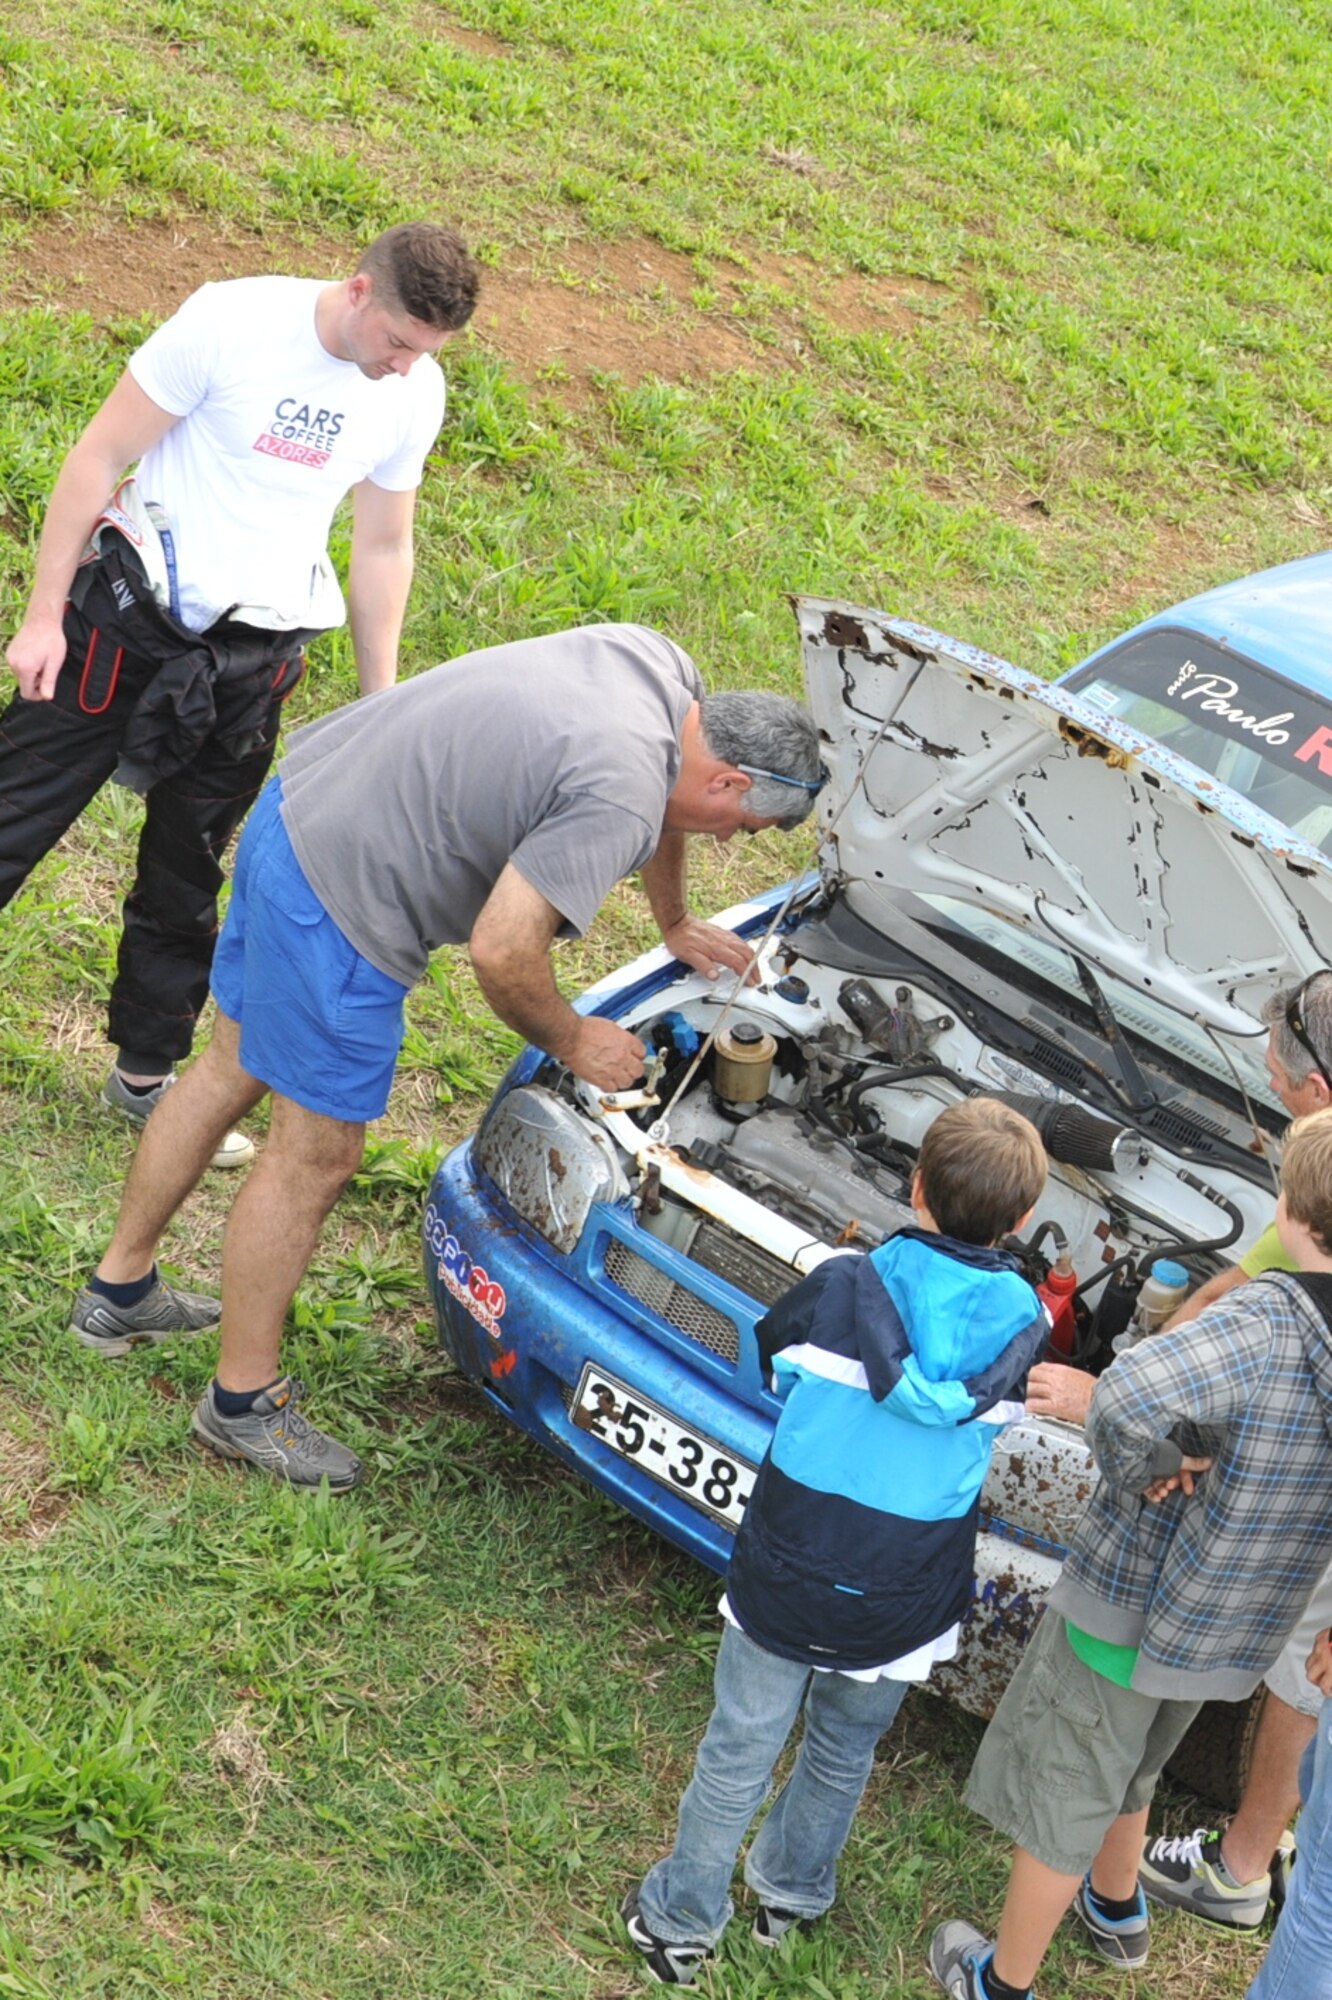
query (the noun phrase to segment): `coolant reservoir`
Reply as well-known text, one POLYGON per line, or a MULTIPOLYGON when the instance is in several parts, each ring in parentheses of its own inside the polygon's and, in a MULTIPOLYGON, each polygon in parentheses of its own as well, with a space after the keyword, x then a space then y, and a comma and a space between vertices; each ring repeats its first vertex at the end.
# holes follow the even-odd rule
POLYGON ((1159 1259, 1153 1262, 1149 1276, 1143 1283, 1138 1299, 1135 1321, 1143 1334, 1157 1331, 1186 1298, 1190 1288, 1189 1274, 1184 1266, 1172 1260, 1159 1259))
POLYGON ((1190 1284, 1187 1268, 1173 1260, 1159 1259, 1152 1264, 1150 1274, 1141 1286, 1133 1316, 1127 1328, 1111 1342, 1114 1352, 1123 1352, 1144 1337, 1159 1330, 1188 1295, 1190 1284))
POLYGON ((714 1048, 714 1086, 718 1096, 725 1104, 757 1104, 768 1094, 776 1048, 775 1038, 752 1022, 741 1022, 718 1033, 714 1048))

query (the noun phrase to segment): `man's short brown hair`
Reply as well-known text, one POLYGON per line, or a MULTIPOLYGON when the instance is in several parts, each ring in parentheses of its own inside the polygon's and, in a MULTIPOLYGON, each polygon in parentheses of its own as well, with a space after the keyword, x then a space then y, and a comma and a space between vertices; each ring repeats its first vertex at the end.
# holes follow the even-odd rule
POLYGON ((1289 1217, 1309 1229, 1322 1253, 1332 1255, 1332 1107, 1294 1119, 1288 1130, 1283 1150, 1280 1178, 1289 1217))
POLYGON ((974 1097, 949 1107, 938 1116, 925 1135, 918 1157, 921 1197, 941 1232, 962 1242, 991 1246, 1012 1230, 1033 1206, 1045 1185, 1049 1163, 1037 1130, 1023 1115, 989 1097, 974 1097))
POLYGON ((455 331, 466 324, 475 309, 480 283, 480 268, 455 231, 424 220, 395 226, 382 233, 364 250, 356 268, 371 277, 382 304, 438 330, 455 331))

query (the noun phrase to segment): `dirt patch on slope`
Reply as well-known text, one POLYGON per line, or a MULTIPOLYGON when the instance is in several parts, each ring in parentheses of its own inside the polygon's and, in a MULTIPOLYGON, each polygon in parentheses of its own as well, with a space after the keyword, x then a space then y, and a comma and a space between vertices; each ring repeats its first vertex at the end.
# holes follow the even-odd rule
MULTIPOLYGON (((465 27, 436 7, 428 4, 417 7, 414 19, 419 33, 445 40, 470 53, 491 57, 514 57, 515 51, 513 45, 483 31, 465 27)), ((543 45, 543 54, 552 53, 547 46, 543 45)))
POLYGON ((349 247, 333 240, 226 232, 209 219, 183 216, 167 220, 145 219, 132 224, 109 217, 90 222, 61 218, 40 223, 0 268, 0 304, 9 309, 44 305, 60 311, 88 311, 99 324, 120 317, 166 317, 193 291, 207 281, 281 271, 297 275, 324 276, 347 267, 349 247))
POLYGON ((525 379, 584 381, 595 373, 614 373, 633 385, 650 374, 675 381, 771 365, 761 344, 726 317, 707 315, 680 303, 674 291, 662 288, 658 260, 671 254, 657 250, 653 259, 622 246, 576 246, 562 260, 566 272, 553 278, 510 269, 488 272, 475 324, 483 339, 525 379))
MULTIPOLYGON (((667 380, 697 379, 734 370, 799 367, 808 345, 812 319, 848 334, 909 334, 917 313, 971 308, 968 299, 928 280, 825 273, 808 257, 765 254, 703 264, 644 237, 616 241, 574 240, 527 263, 517 257, 486 273, 474 331, 521 376, 580 391, 596 373, 614 373, 633 385, 651 374, 667 380)), ((0 265, 0 304, 10 309, 44 305, 58 311, 87 310, 99 324, 121 317, 164 317, 205 281, 275 271, 326 277, 349 269, 355 246, 331 237, 228 231, 208 219, 183 216, 136 221, 63 217, 42 222, 0 265)))
POLYGON ((612 242, 573 241, 552 252, 536 268, 507 267, 488 273, 477 321, 478 332, 523 375, 574 379, 611 371, 633 385, 649 374, 676 381, 734 371, 800 367, 810 344, 812 322, 823 322, 845 335, 909 336, 921 311, 971 310, 970 300, 926 279, 871 277, 825 272, 808 257, 766 255, 703 263, 641 236, 612 242))

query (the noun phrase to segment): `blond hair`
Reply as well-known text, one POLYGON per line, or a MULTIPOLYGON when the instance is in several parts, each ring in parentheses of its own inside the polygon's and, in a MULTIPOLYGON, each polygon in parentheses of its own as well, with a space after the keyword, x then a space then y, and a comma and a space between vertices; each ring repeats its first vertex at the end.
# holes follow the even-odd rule
POLYGON ((1289 1217, 1309 1229, 1323 1254, 1332 1254, 1332 1106, 1295 1119, 1289 1127, 1282 1158, 1280 1179, 1289 1217))

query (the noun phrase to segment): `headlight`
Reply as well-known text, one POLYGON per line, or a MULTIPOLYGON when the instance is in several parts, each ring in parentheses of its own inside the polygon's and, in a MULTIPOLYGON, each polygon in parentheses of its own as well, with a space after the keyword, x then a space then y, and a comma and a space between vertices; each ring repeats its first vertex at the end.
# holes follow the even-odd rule
POLYGON ((527 1085, 510 1090, 484 1124, 474 1146, 474 1158, 515 1212, 559 1251, 566 1254, 577 1244, 593 1202, 625 1200, 630 1190, 611 1140, 580 1113, 541 1085, 527 1085))

